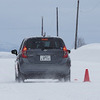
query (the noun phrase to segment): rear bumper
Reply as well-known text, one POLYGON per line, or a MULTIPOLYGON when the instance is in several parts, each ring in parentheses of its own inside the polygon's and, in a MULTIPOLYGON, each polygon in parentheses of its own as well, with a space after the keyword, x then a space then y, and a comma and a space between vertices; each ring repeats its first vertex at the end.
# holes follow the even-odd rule
POLYGON ((24 78, 55 78, 62 77, 64 75, 68 75, 70 71, 70 66, 66 66, 66 64, 62 65, 56 64, 57 65, 49 64, 39 64, 29 65, 31 64, 27 65, 23 64, 20 68, 20 72, 26 77, 24 78))
POLYGON ((20 66, 20 72, 24 73, 31 72, 39 72, 37 71, 42 72, 65 72, 71 67, 66 65, 67 64, 62 65, 56 64, 52 65, 54 64, 33 64, 35 65, 30 64, 26 65, 28 64, 24 64, 20 66))

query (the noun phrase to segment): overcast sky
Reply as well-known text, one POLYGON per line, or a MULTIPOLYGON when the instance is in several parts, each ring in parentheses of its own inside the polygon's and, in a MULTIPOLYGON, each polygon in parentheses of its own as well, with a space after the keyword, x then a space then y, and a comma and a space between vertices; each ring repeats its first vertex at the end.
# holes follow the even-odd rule
MULTIPOLYGON (((44 31, 50 36, 56 36, 56 7, 60 8, 59 9, 59 37, 63 38, 66 44, 67 48, 72 48, 74 42, 75 34, 76 16, 77 4, 77 0, 0 0, 0 42, 12 43, 13 44, 20 45, 20 44, 23 39, 24 38, 34 36, 40 36, 41 34, 41 17, 44 16, 44 31)), ((79 19, 78 37, 80 37, 84 38, 84 39, 87 44, 90 43, 100 43, 100 0, 80 0, 80 4, 79 19)))

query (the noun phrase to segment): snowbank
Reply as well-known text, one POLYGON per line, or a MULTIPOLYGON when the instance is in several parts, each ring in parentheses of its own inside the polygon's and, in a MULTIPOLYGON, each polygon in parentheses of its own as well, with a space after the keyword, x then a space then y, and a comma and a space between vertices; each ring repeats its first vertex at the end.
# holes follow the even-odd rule
POLYGON ((89 69, 90 77, 92 82, 95 81, 93 82, 97 82, 99 81, 100 83, 100 73, 99 75, 100 71, 100 43, 96 43, 87 45, 81 47, 76 50, 72 50, 72 53, 70 55, 72 63, 72 71, 71 69, 72 73, 72 80, 77 79, 82 82, 84 78, 85 70, 85 69, 89 69))
POLYGON ((72 50, 71 56, 70 54, 72 60, 76 61, 80 61, 93 62, 98 62, 99 64, 100 60, 100 43, 96 43, 87 45, 81 47, 76 50, 72 50))

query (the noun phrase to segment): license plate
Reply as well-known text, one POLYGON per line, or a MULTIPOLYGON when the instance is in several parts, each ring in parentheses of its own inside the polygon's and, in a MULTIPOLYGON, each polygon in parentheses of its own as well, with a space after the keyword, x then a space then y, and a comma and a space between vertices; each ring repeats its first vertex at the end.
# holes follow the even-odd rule
POLYGON ((40 61, 51 61, 51 56, 49 55, 40 55, 40 61))

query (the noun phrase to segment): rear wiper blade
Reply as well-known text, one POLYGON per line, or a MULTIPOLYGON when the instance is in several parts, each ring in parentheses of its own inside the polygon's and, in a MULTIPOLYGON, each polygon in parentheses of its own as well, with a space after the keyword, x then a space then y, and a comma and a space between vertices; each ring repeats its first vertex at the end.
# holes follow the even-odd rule
POLYGON ((53 47, 42 47, 41 50, 48 49, 53 49, 53 47))

